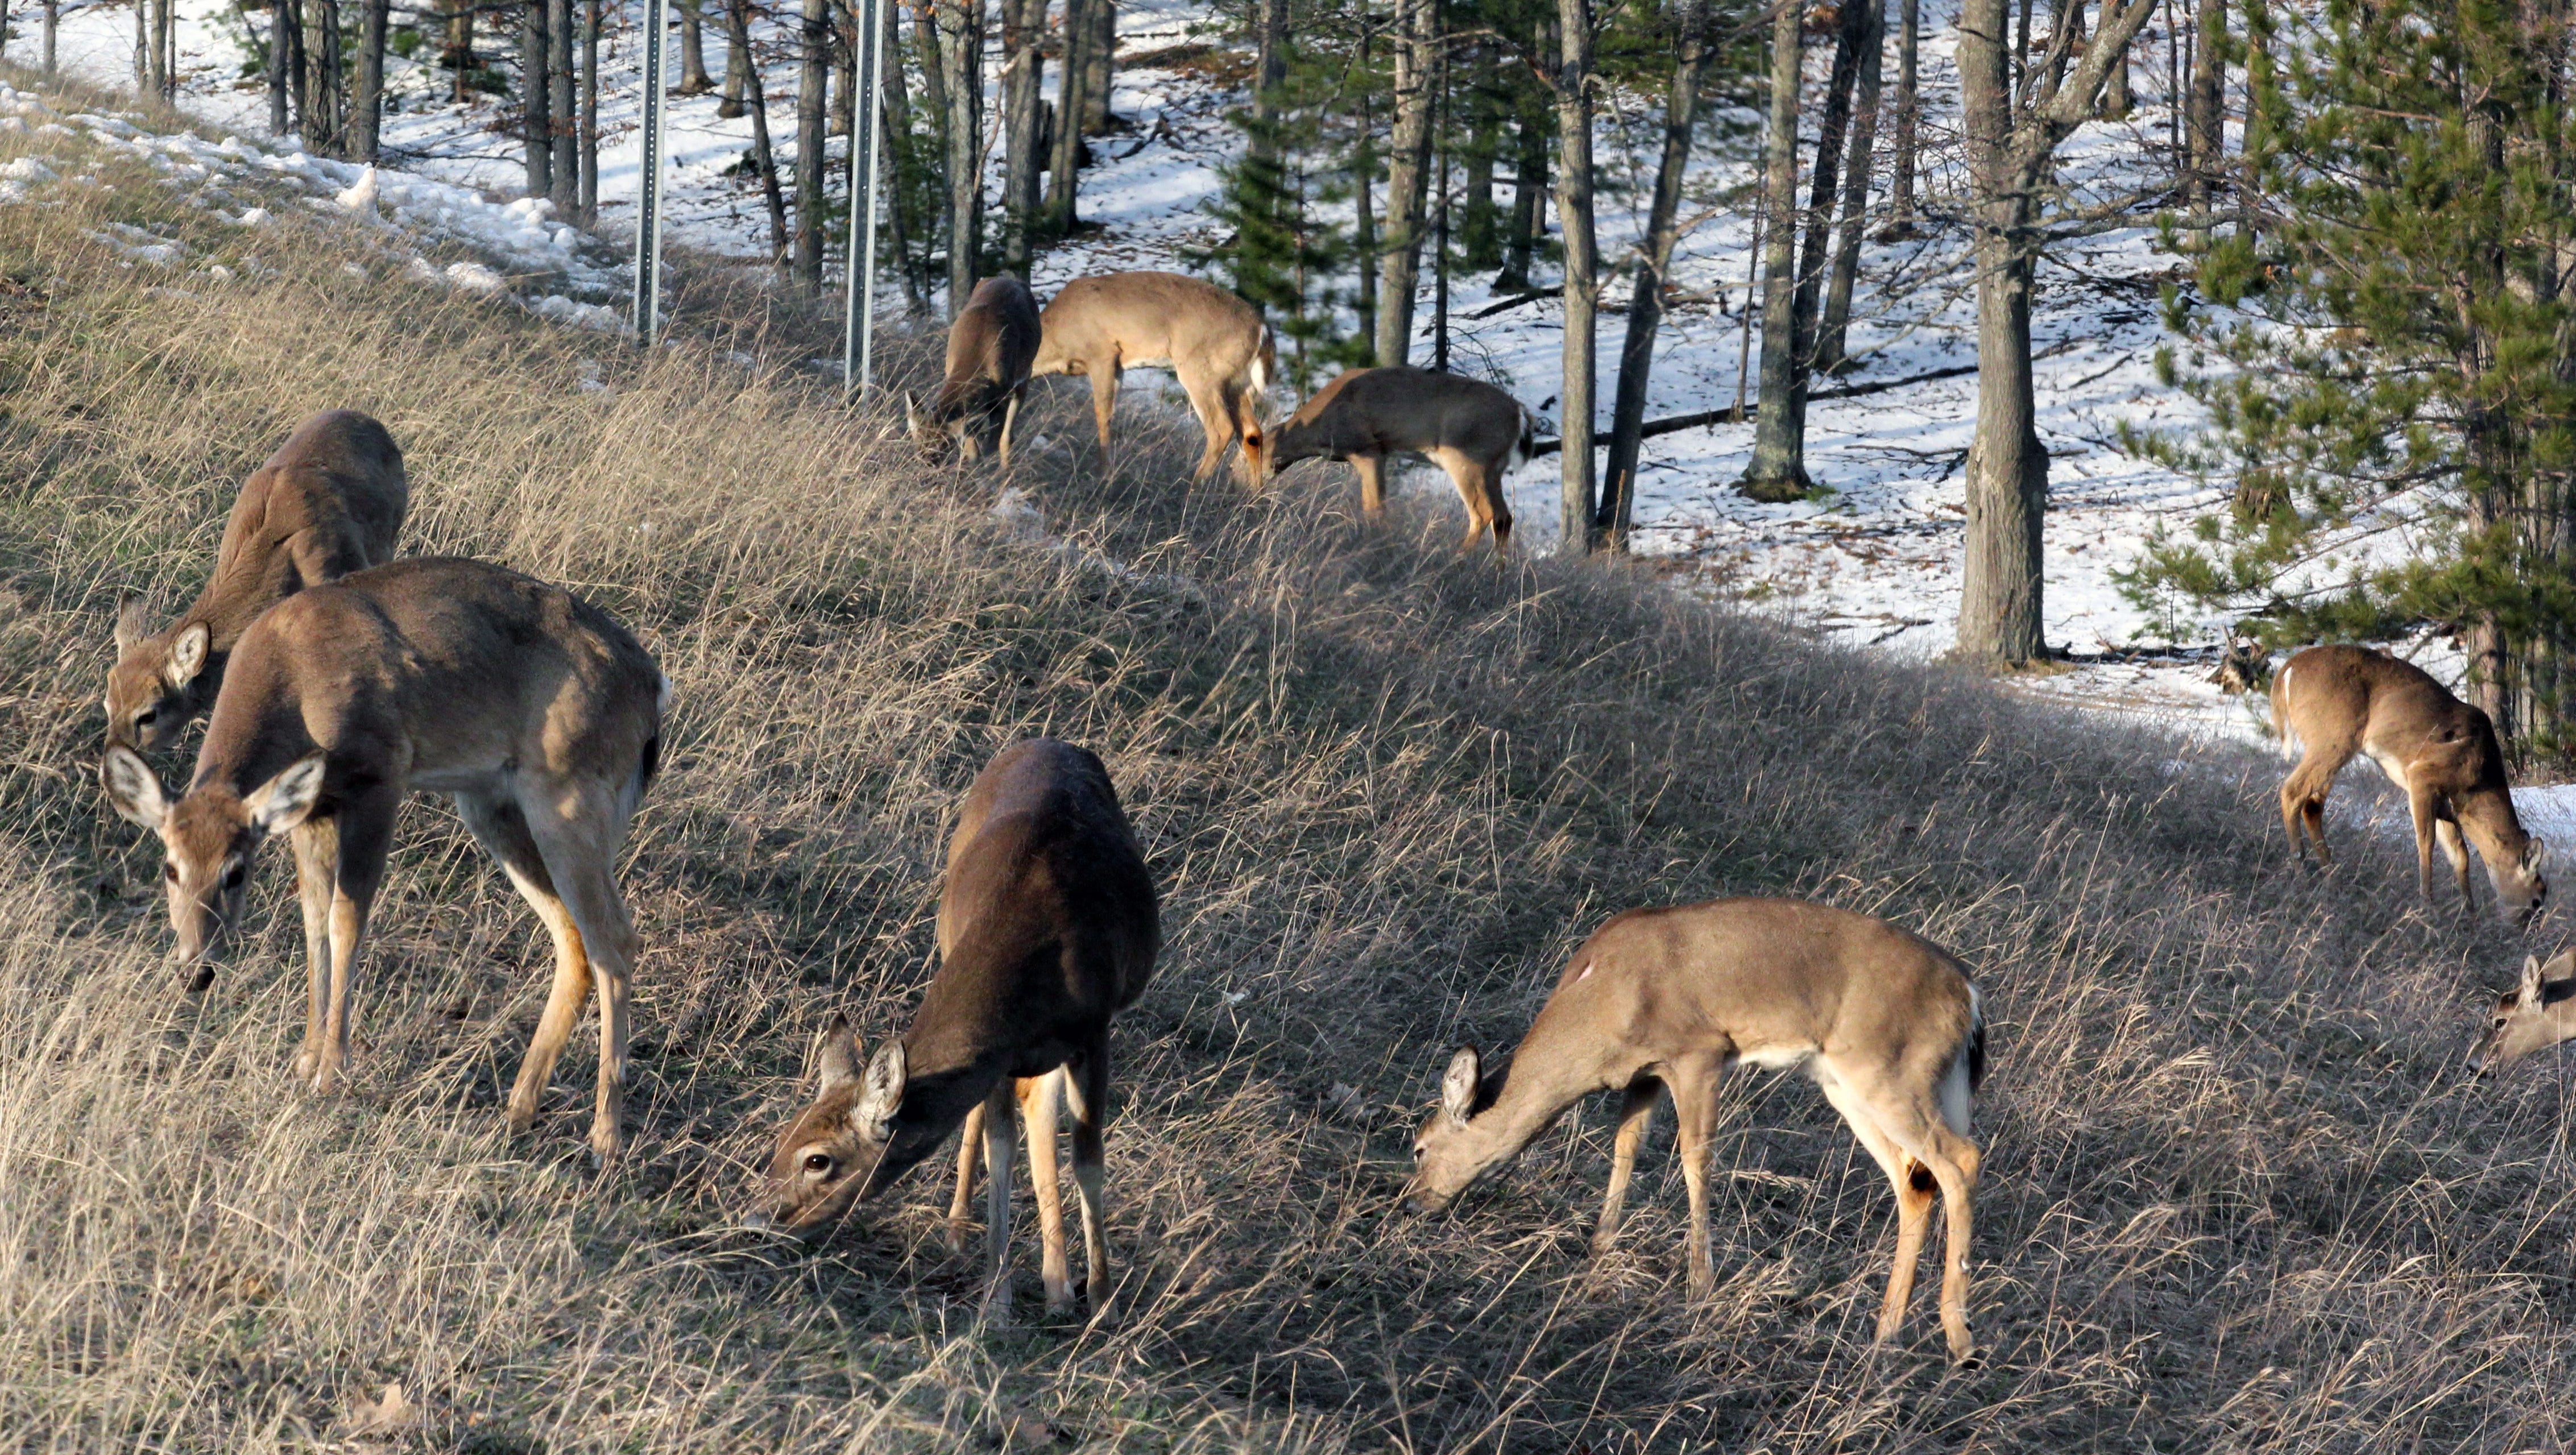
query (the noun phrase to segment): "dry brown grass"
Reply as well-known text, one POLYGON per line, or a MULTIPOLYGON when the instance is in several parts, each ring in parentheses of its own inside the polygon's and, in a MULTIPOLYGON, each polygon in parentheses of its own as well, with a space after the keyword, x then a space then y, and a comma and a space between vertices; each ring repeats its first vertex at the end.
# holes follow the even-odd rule
MULTIPOLYGON (((2576 1429, 2567 1306, 2576 1173, 2555 1069, 2476 1089, 2457 1080, 2474 981, 2518 952, 2499 932, 2421 916, 2393 849, 2316 880, 2286 868, 2265 768, 2217 757, 2173 773, 2171 745, 2009 700, 1988 685, 1827 650, 1605 571, 1449 560, 1444 522, 1372 531, 1350 519, 1347 475, 1306 472, 1261 505, 1181 483, 1192 444, 1151 439, 1109 477, 1049 455, 1030 473, 1058 530, 1144 571, 1186 574, 1205 600, 1003 538, 987 518, 991 476, 927 471, 821 397, 794 327, 734 314, 722 345, 767 347, 765 372, 688 343, 653 356, 397 281, 368 241, 313 225, 256 239, 274 275, 161 296, 81 234, 113 209, 237 258, 242 243, 110 166, 118 191, 0 215, 0 866, 0 1449, 262 1451, 333 1441, 358 1400, 400 1381, 427 1413, 410 1447, 495 1452, 1023 1448, 1341 1450, 2552 1450, 2576 1429), (585 1169, 579 1039, 535 1135, 507 1139, 496 1104, 542 995, 543 937, 442 805, 413 805, 367 967, 355 1090, 317 1101, 287 1084, 302 979, 283 854, 261 870, 262 930, 204 998, 175 987, 148 849, 97 800, 98 690, 118 591, 180 597, 203 575, 234 483, 302 413, 338 404, 377 412, 410 452, 414 550, 469 551, 577 585, 634 624, 680 687, 674 745, 625 874, 643 929, 632 1161, 602 1177, 585 1169), (1718 1295, 1687 1301, 1668 1116, 1651 1146, 1623 1251, 1585 1256, 1608 1130, 1596 1106, 1443 1221, 1391 1210, 1409 1135, 1454 1041, 1509 1045, 1573 942, 1615 908, 1736 891, 1807 893, 1902 920, 1976 966, 1995 1028, 1973 1314, 1989 1363, 1950 1370, 1923 1300, 1901 1348, 1865 1348, 1893 1230, 1885 1185, 1807 1086, 1756 1078, 1731 1094, 1719 1156, 1718 1295), (928 971, 935 862, 956 796, 1000 744, 1041 729, 1096 747, 1119 779, 1164 889, 1168 946, 1157 982, 1121 1025, 1110 1217, 1128 1315, 1114 1330, 975 1328, 973 1270, 938 1244, 936 1180, 916 1177, 816 1256, 735 1229, 754 1158, 791 1102, 810 1033, 843 1008, 874 1038, 899 1027, 928 971)), ((1037 427, 1080 438, 1078 404, 1037 427)))

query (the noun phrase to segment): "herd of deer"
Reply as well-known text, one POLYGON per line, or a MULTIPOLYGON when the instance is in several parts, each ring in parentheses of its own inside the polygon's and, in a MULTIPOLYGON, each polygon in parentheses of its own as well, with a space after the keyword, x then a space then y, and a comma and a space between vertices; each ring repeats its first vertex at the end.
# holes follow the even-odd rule
MULTIPOLYGON (((556 978, 507 1105, 510 1130, 526 1130, 595 981, 602 1009, 591 1148, 603 1162, 621 1153, 631 971, 638 941, 613 873, 628 824, 657 769, 672 686, 624 626, 566 590, 472 559, 394 557, 409 496, 401 453, 380 423, 337 410, 306 420, 247 482, 231 511, 210 582, 173 623, 147 635, 131 603, 119 613, 106 695, 105 794, 117 813, 161 837, 166 895, 187 985, 203 990, 243 912, 250 866, 267 837, 291 838, 309 958, 308 1015, 294 1075, 321 1093, 347 1078, 359 953, 403 798, 411 789, 446 793, 553 937, 556 978), (187 792, 171 800, 142 753, 168 747, 198 715, 211 715, 187 792)), ((1613 1245, 1642 1132, 1669 1091, 1689 1198, 1689 1287, 1711 1287, 1707 1166, 1720 1082, 1734 1064, 1804 1069, 1892 1182, 1900 1216, 1877 1338, 1899 1331, 1936 1200, 1947 1206, 1940 1316, 1952 1356, 1968 1359, 1967 1258, 1980 1153, 1969 1132, 1986 1047, 1979 993, 1956 958, 1896 925, 1815 902, 1744 898, 1619 913, 1583 942, 1505 1066, 1461 1048, 1417 1137, 1405 1202, 1438 1212, 1595 1091, 1622 1094, 1596 1250, 1613 1245)), ((1157 891, 1104 764, 1088 750, 1041 737, 1007 746, 972 783, 950 842, 935 927, 939 961, 906 1032, 866 1056, 840 1019, 823 1035, 815 1100, 778 1135, 753 1223, 816 1239, 958 1135, 948 1241, 963 1252, 979 1159, 986 1170, 986 1317, 1007 1320, 1011 1163, 1024 1136, 1040 1220, 1047 1305, 1072 1308, 1054 1137, 1068 1110, 1093 1317, 1109 1304, 1102 1144, 1111 1095, 1109 1024, 1148 984, 1160 946, 1157 891)), ((1119 369, 1168 360, 1202 404, 1212 473, 1233 428, 1256 465, 1299 449, 1357 459, 1475 436, 1471 392, 1416 391, 1406 370, 1348 373, 1266 439, 1255 416, 1270 353, 1256 316, 1228 296, 1174 275, 1127 274, 1070 285, 1043 317, 1014 279, 986 283, 962 321, 966 358, 1017 361, 979 391, 955 343, 931 428, 1005 426, 1026 366, 1090 374, 1105 436, 1119 369), (1407 433, 1405 406, 1428 399, 1443 425, 1407 433)), ((2278 726, 2306 752, 2280 793, 2294 849, 2325 855, 2321 805, 2340 767, 2362 752, 2408 790, 2426 895, 2438 842, 2468 895, 2467 844, 2485 860, 2501 907, 2524 923, 2543 905, 2542 846, 2518 826, 2489 720, 2408 663, 2339 645, 2295 654, 2272 686, 2278 726)), ((2576 1035, 2576 950, 2527 966, 2472 1057, 2483 1070, 2576 1035)))

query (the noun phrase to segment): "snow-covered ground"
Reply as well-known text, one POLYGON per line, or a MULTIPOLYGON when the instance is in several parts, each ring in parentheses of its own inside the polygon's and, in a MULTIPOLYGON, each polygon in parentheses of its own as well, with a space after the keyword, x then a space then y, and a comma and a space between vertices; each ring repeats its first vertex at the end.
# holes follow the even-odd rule
MULTIPOLYGON (((1900 654, 1937 654, 1954 637, 1964 509, 1962 465, 1973 426, 1975 377, 1964 375, 1811 406, 1806 460, 1824 498, 1778 507, 1750 502, 1732 489, 1750 451, 1750 425, 1679 431, 1647 441, 1637 507, 1640 547, 1697 567, 1683 582, 1757 602, 1826 633, 1900 654)), ((2253 716, 2204 681, 2210 662, 2157 651, 2171 627, 2191 646, 2215 642, 2221 622, 2157 623, 2121 597, 2112 578, 2155 526, 2187 523, 2215 492, 2119 449, 2119 429, 2187 424, 2196 406, 2155 380, 2156 290, 2180 272, 2141 210, 2134 226, 2062 245, 2043 265, 2035 319, 2040 434, 2052 454, 2053 502, 2046 529, 2047 637, 2078 655, 2075 671, 2030 681, 2026 690, 2241 738, 2260 737, 2253 716)), ((1215 243, 1223 228, 1204 210, 1240 137, 1225 119, 1241 96, 1197 71, 1122 65, 1113 104, 1136 128, 1095 145, 1098 164, 1084 173, 1080 213, 1101 229, 1043 254, 1033 272, 1041 295, 1073 276, 1121 267, 1180 266, 1186 248, 1215 243)), ((562 242, 538 203, 495 221, 459 204, 475 190, 499 200, 516 194, 522 167, 496 97, 452 103, 447 72, 395 59, 379 190, 407 218, 520 227, 519 253, 562 260, 568 303, 616 301, 614 255, 562 242)), ((1753 175, 1741 149, 1705 152, 1691 179, 1684 213, 1698 215, 1672 270, 1684 303, 1665 317, 1648 419, 1725 407, 1740 396, 1753 225, 1748 211, 1727 202, 1753 175)), ((1925 239, 1869 247, 1851 338, 1865 363, 1841 385, 1868 385, 1974 363, 1973 299, 1960 230, 1936 226, 1925 239)), ((714 95, 674 99, 674 236, 702 249, 757 257, 768 229, 753 181, 733 169, 749 147, 750 120, 719 120, 714 95)), ((1492 377, 1553 418, 1562 312, 1550 299, 1476 317, 1495 300, 1488 277, 1452 279, 1452 348, 1460 367, 1492 377)), ((253 134, 265 128, 265 92, 242 75, 241 14, 226 0, 182 0, 183 107, 222 127, 253 134)), ((1660 113, 1656 97, 1613 96, 1600 125, 1602 255, 1615 263, 1639 233, 1660 113)), ((637 6, 613 5, 604 49, 602 235, 627 235, 636 180, 637 6)), ((2150 184, 2167 113, 2146 103, 2126 122, 2091 125, 2066 147, 2059 178, 2077 195, 2098 200, 2150 184)), ((1955 75, 1947 4, 1927 5, 1922 53, 1926 213, 1938 219, 1954 191, 1955 75)), ((131 84, 133 7, 91 5, 63 21, 62 64, 85 80, 131 84)), ((1212 12, 1181 0, 1131 0, 1119 8, 1123 55, 1219 38, 1212 12)), ((1525 548, 1548 550, 1557 532, 1553 458, 1522 469, 1509 484, 1525 548)), ((788 45, 763 70, 774 109, 796 84, 788 45)), ((492 58, 514 55, 516 36, 488 23, 478 42, 492 58)), ((301 157, 271 159, 347 186, 356 175, 301 157)), ((1615 359, 1624 316, 1607 315, 1599 343, 1605 368, 1615 359)), ((1400 488, 1447 495, 1446 481, 1426 470, 1400 488)), ((11 60, 34 61, 31 27, 10 44, 11 60)), ((2157 101, 2152 67, 2139 67, 2144 102, 2157 101)), ((721 34, 709 33, 709 65, 722 69, 721 34)), ((1415 357, 1430 354, 1427 301, 1415 357)), ((1614 282, 1605 303, 1621 307, 1626 285, 1614 282)))

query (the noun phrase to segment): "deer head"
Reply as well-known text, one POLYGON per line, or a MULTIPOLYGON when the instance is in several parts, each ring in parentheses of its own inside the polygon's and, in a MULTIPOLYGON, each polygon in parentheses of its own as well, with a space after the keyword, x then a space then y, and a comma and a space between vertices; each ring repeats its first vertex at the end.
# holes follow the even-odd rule
POLYGON ((116 659, 109 673, 105 704, 110 742, 147 751, 167 747, 201 703, 195 699, 211 654, 211 628, 200 620, 171 632, 146 634, 142 600, 131 597, 119 607, 115 628, 116 659))
POLYGON ((2518 987, 2499 997, 2488 1027, 2471 1050, 2468 1062, 2473 1073, 2486 1075, 2535 1052, 2576 1035, 2576 948, 2562 951, 2545 966, 2536 956, 2528 956, 2518 987))
POLYGON ((857 1040, 845 1018, 837 1016, 823 1036, 815 1100, 779 1135, 765 1180, 762 1210, 752 1221, 811 1240, 825 1235, 871 1186, 892 1136, 907 1079, 906 1053, 900 1038, 888 1040, 861 1072, 857 1040))
POLYGON ((157 834, 165 844, 164 887, 190 991, 205 989, 240 916, 251 859, 264 839, 301 824, 311 813, 324 785, 325 754, 311 753, 244 796, 213 782, 199 787, 175 803, 168 801, 150 767, 132 750, 118 745, 109 750, 102 768, 107 794, 118 815, 157 834))
POLYGON ((1479 1050, 1469 1045, 1454 1053, 1442 1078, 1441 1105, 1423 1125, 1414 1142, 1414 1171, 1400 1197, 1418 1212, 1435 1213, 1446 1209, 1480 1177, 1519 1149, 1503 1140, 1479 1134, 1473 1119, 1492 1104, 1494 1091, 1485 1084, 1479 1050))

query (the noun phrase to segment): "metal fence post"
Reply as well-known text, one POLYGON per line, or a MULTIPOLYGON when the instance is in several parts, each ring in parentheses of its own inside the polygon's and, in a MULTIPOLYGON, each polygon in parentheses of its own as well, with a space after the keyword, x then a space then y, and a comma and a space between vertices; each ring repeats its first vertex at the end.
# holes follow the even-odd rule
POLYGON ((845 283, 844 400, 852 403, 873 386, 873 343, 877 282, 878 190, 883 171, 884 4, 889 0, 855 0, 858 11, 859 51, 852 73, 862 89, 853 117, 864 121, 864 148, 856 126, 850 144, 850 241, 845 283))
POLYGON ((649 348, 659 338, 662 271, 662 219, 667 163, 667 45, 671 0, 645 0, 645 33, 643 39, 642 112, 639 145, 638 224, 633 322, 639 344, 649 348))

